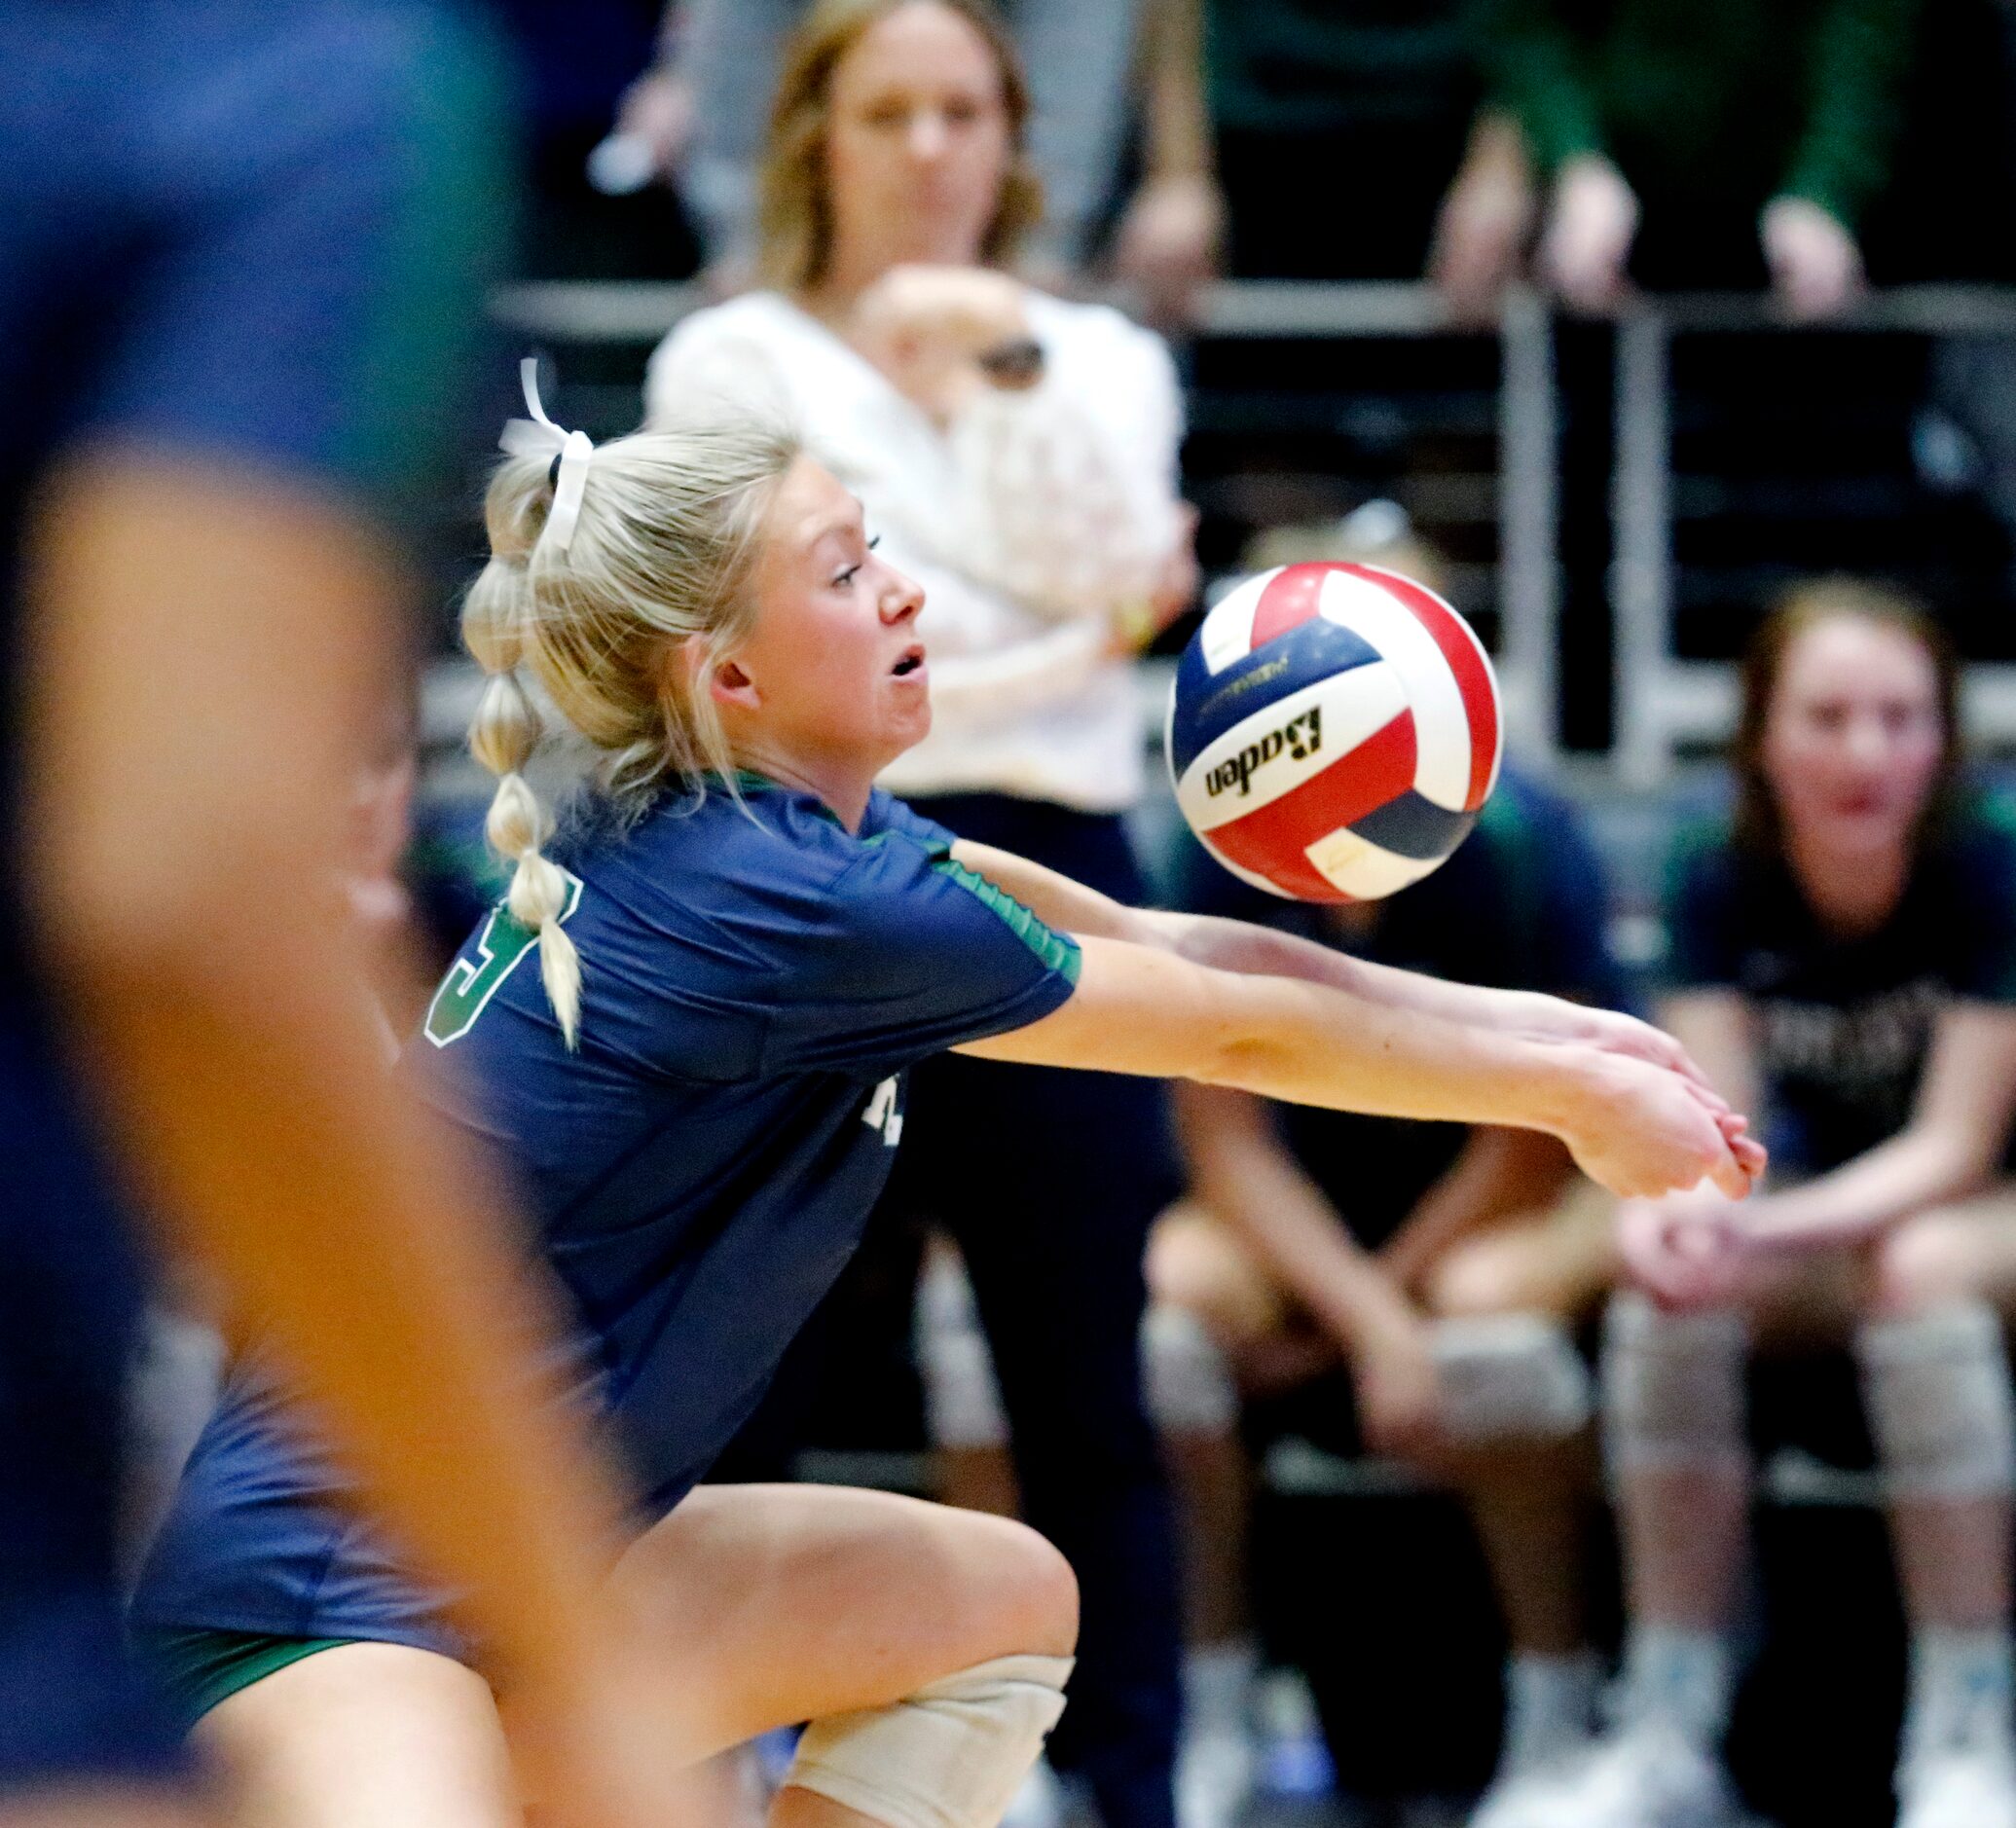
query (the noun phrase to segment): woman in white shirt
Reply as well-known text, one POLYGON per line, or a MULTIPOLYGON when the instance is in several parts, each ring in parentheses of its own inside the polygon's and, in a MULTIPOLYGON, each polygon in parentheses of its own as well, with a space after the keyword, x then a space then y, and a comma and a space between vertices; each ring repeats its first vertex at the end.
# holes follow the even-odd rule
MULTIPOLYGON (((763 201, 763 289, 684 319, 651 359, 646 407, 655 420, 705 396, 781 409, 861 503, 887 557, 926 586, 934 729, 882 782, 967 839, 1013 849, 1128 901, 1143 894, 1120 820, 1143 786, 1143 735, 1130 660, 1137 642, 1191 600, 1190 514, 1175 493, 1182 412, 1172 362, 1160 341, 1112 310, 1045 296, 1005 271, 1041 205, 1021 142, 1028 102, 1010 46, 991 18, 969 0, 832 0, 816 8, 789 52, 773 120, 763 201)), ((1013 1437, 1023 1514, 1067 1554, 1081 1578, 1084 1615, 1072 1704, 1051 1751, 1089 1779, 1109 1828, 1168 1828, 1178 1703, 1179 1627, 1170 1514, 1154 1435, 1144 1412, 1137 1351, 1146 1230, 1175 1186, 1159 1091, 1146 1081, 957 1059, 915 1076, 904 1150, 886 1204, 943 1225, 962 1246, 1013 1437)))

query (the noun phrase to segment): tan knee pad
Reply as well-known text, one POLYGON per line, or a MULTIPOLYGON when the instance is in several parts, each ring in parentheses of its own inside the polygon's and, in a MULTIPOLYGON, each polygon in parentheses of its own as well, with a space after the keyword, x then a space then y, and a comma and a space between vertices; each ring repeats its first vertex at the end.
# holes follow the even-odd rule
POLYGON ((1223 1434, 1235 1426, 1238 1410, 1237 1393, 1226 1357, 1202 1322, 1188 1309, 1156 1302, 1145 1315, 1141 1332, 1144 1393, 1150 1414, 1161 1431, 1179 1434, 1223 1434))
POLYGON ((1040 1753, 1045 1737, 1061 1714, 1072 1659, 1026 1655, 997 1659, 939 1680, 891 1706, 817 1719, 806 1728, 786 1781, 820 1794, 891 1828, 994 1828, 1040 1753))
POLYGON ((1442 1396, 1442 1412, 1449 1437, 1462 1444, 1511 1439, 1551 1440, 1573 1434, 1587 1424, 1594 1407, 1590 1375, 1565 1328, 1555 1318, 1529 1312, 1442 1319, 1434 1324, 1431 1337, 1442 1396))
POLYGON ((1922 1315, 1867 1322, 1858 1329, 1855 1341, 1869 1424, 1891 1490, 1896 1496, 1960 1499, 2010 1492, 2016 1474, 2016 1403, 2012 1403, 2009 1369, 1998 1316, 1984 1302, 1958 1302, 1922 1315))
POLYGON ((1613 1298, 1605 1316, 1601 1369, 1604 1454, 1613 1474, 1646 1470, 1725 1470, 1745 1464, 1743 1379, 1748 1334, 1742 1316, 1730 1312, 1668 1314, 1640 1294, 1625 1293, 1613 1298))

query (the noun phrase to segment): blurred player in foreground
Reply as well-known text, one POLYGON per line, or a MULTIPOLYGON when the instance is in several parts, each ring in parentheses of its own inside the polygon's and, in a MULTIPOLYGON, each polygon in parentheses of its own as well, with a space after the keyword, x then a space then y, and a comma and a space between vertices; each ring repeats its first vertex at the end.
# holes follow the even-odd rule
MULTIPOLYGON (((528 1766, 580 1828, 659 1828, 688 1815, 643 1725, 666 1711, 663 1684, 601 1594, 616 1502, 531 1370, 545 1319, 496 1228, 495 1197, 457 1146, 387 1081, 361 990, 362 956, 333 882, 348 790, 398 639, 393 510, 427 469, 422 412, 436 416, 475 302, 472 236, 497 227, 488 173, 467 151, 494 143, 481 51, 448 14, 400 0, 285 7, 122 0, 87 7, 0 4, 0 144, 8 172, 0 240, 0 670, 25 741, 0 751, 10 894, 0 907, 0 1823, 104 1827, 189 1819, 172 1736, 127 1663, 115 1573, 124 1386, 146 1270, 121 1206, 143 1200, 176 1244, 215 1266, 244 1320, 270 1333, 421 1559, 459 1586, 529 1710, 528 1766)), ((287 1820, 284 1796, 247 1801, 255 1819, 287 1820)))
POLYGON ((2016 1072, 2016 834, 1959 776, 1956 662, 1930 620, 1887 590, 1838 578, 1807 586, 1763 628, 1745 669, 1733 822, 1684 838, 1669 894, 1673 982, 1663 1012, 1730 1084, 1762 1100, 1775 1152, 1775 1186, 1741 1212, 1702 1192, 1625 1207, 1621 1236, 1628 1263, 1658 1302, 1628 1293, 1611 1307, 1604 1352, 1602 1404, 1628 1577, 1629 1633, 1616 1727, 1583 1769, 1530 1791, 1519 1822, 1558 1828, 1621 1828, 1722 1819, 1731 1804, 1717 1756, 1736 1678, 1730 1626, 1746 1529, 1750 1486, 1742 1372, 1748 1349, 1851 1338, 1889 1501, 1891 1540, 1912 1637, 1908 1709, 1896 1781, 1900 1828, 2012 1828, 2016 1823, 2016 1749, 2010 1719, 2012 1401, 2002 1324, 2016 1302, 2016 1202, 2005 1156, 2016 1072))
MULTIPOLYGON (((692 1487, 759 1397, 781 1354, 858 1241, 900 1136, 904 1070, 950 1046, 995 1058, 1228 1081, 1279 1098, 1548 1128, 1608 1186, 1641 1194, 1713 1179, 1741 1196, 1763 1154, 1668 1039, 1634 1022, 1558 1002, 1431 983, 1239 924, 1134 912, 1017 858, 958 842, 872 786, 932 720, 919 590, 872 553, 856 501, 788 436, 744 420, 670 427, 594 447, 544 419, 527 367, 531 421, 514 421, 488 505, 493 557, 466 604, 464 635, 492 677, 471 739, 499 781, 488 830, 516 866, 508 896, 453 965, 415 1047, 467 1069, 448 1101, 469 1127, 508 1146, 542 1220, 544 1248, 586 1323, 578 1361, 583 1391, 609 1409, 649 1501, 614 1586, 680 1658, 687 1685, 664 1740, 693 1759, 778 1725, 811 1720, 774 1811, 776 1822, 985 1828, 1000 1816, 1060 1711, 1077 1624, 1071 1571, 1044 1540, 1014 1521, 873 1493, 792 1486, 692 1487), (549 821, 521 775, 540 735, 521 662, 594 750, 598 778, 565 868, 542 850, 549 821)), ((508 1799, 473 1778, 503 1761, 498 1716, 466 1664, 483 1659, 341 1507, 342 1481, 283 1431, 284 1398, 252 1376, 237 1384, 195 1453, 135 1606, 141 1632, 172 1663, 197 1640, 241 1657, 238 1684, 184 1687, 202 1737, 318 1782, 295 1791, 297 1824, 407 1822, 422 1791, 435 1828, 514 1821, 508 1799)))

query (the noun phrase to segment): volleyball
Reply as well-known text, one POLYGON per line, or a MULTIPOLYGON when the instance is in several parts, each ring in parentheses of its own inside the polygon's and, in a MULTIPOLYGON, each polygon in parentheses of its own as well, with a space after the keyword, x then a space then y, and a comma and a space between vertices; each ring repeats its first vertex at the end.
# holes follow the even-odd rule
POLYGON ((1245 881, 1285 897, 1331 902, 1377 899, 1428 875, 1460 845, 1496 782, 1503 746, 1497 686, 1486 652, 1462 617, 1434 593, 1406 577, 1370 565, 1327 561, 1278 567, 1240 583, 1211 609, 1181 660, 1169 709, 1167 753, 1178 803, 1191 828, 1215 859, 1245 881))

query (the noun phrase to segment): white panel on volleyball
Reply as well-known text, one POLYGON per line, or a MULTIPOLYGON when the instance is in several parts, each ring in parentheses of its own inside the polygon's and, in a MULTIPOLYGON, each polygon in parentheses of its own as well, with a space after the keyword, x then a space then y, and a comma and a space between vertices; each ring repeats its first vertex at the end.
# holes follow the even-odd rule
POLYGON ((1194 830, 1204 832, 1266 807, 1337 762, 1409 708, 1405 687, 1399 670, 1381 660, 1351 668, 1260 707, 1198 752, 1177 785, 1179 803, 1194 830), (1236 764, 1243 752, 1277 738, 1312 708, 1321 708, 1320 740, 1298 758, 1288 741, 1279 741, 1274 751, 1245 773, 1242 791, 1228 786, 1213 794, 1209 786, 1214 774, 1228 764, 1236 764))
POLYGON ((1208 672, 1215 676, 1230 664, 1246 656, 1252 649, 1252 629, 1263 592, 1283 567, 1277 567, 1243 581, 1210 609, 1200 627, 1197 638, 1208 672))
POLYGON ((1325 618, 1356 632, 1399 671, 1408 703, 1413 708, 1418 756, 1414 786, 1423 796, 1448 811, 1462 811, 1469 790, 1471 763, 1469 719, 1462 696, 1447 658, 1431 634, 1406 605, 1370 580, 1338 570, 1324 580, 1318 609, 1325 618))
POLYGON ((1441 859, 1418 859, 1403 857, 1369 842, 1345 826, 1307 847, 1304 855, 1317 872, 1355 899, 1376 899, 1392 895, 1426 876, 1440 865, 1441 859))

